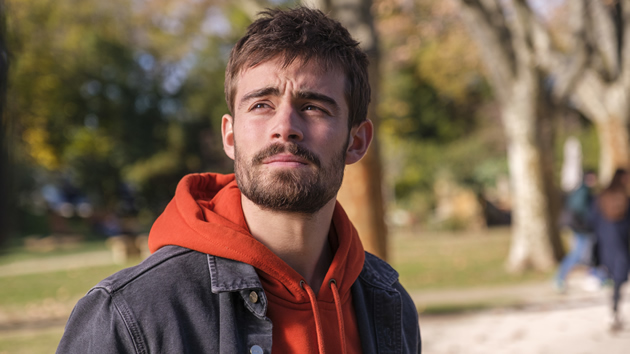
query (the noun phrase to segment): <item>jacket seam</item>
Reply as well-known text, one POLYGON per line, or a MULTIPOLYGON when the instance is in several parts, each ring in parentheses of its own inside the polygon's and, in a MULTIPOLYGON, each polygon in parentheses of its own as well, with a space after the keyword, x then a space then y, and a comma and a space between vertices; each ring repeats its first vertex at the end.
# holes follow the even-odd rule
POLYGON ((130 334, 136 353, 141 354, 146 354, 147 352, 146 344, 145 344, 135 320, 134 321, 133 315, 127 305, 125 301, 119 295, 115 294, 110 294, 118 312, 122 319, 126 327, 130 334))
POLYGON ((396 305, 396 316, 398 320, 398 322, 399 330, 396 331, 396 335, 398 336, 396 343, 397 349, 396 347, 396 352, 402 352, 403 342, 403 320, 402 311, 403 301, 401 293, 398 290, 395 295, 397 300, 396 305))
POLYGON ((113 284, 109 286, 103 285, 98 285, 94 287, 101 287, 106 289, 113 294, 113 293, 117 292, 141 276, 166 262, 170 260, 188 253, 193 252, 193 250, 180 247, 182 251, 179 253, 174 255, 170 255, 156 263, 142 270, 138 273, 133 276, 120 284, 113 284))
POLYGON ((382 304, 380 299, 375 298, 378 296, 374 290, 372 291, 374 299, 373 306, 374 306, 373 311, 373 315, 374 319, 376 346, 377 352, 380 352, 385 343, 382 343, 383 333, 381 333, 381 329, 379 325, 384 321, 379 317, 381 314, 381 308, 382 304))

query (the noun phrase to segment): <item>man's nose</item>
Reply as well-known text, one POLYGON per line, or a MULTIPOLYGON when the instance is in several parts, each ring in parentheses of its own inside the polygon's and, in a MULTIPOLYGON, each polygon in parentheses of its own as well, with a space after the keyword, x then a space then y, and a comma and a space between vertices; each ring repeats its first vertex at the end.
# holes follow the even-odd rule
POLYGON ((302 116, 301 118, 299 110, 290 104, 284 104, 279 107, 273 119, 273 123, 271 131, 271 137, 273 140, 288 141, 301 141, 303 138, 302 116))

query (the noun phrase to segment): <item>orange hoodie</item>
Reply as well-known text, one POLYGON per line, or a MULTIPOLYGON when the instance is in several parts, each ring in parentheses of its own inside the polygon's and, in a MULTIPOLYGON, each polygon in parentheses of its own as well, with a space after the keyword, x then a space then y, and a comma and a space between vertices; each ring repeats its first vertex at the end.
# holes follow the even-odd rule
POLYGON ((365 255, 358 234, 338 202, 335 207, 329 239, 334 252, 334 257, 317 297, 298 273, 250 234, 241 206, 241 195, 233 174, 227 175, 205 173, 186 175, 177 187, 175 196, 154 224, 149 235, 149 246, 152 253, 165 245, 177 245, 205 253, 250 264, 256 269, 268 299, 267 315, 273 323, 273 353, 361 353, 361 346, 350 290, 362 269, 365 255))

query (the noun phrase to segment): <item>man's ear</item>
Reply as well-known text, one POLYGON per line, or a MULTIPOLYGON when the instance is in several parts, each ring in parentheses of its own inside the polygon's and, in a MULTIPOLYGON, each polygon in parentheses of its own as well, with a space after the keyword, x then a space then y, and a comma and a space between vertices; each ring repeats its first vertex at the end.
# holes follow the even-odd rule
POLYGON ((373 137, 373 123, 368 119, 358 125, 351 128, 348 147, 346 151, 346 155, 345 164, 352 164, 358 162, 366 153, 373 137))
POLYGON ((234 160, 235 156, 234 129, 234 118, 226 113, 222 118, 222 122, 221 126, 222 134, 223 148, 228 157, 234 160))

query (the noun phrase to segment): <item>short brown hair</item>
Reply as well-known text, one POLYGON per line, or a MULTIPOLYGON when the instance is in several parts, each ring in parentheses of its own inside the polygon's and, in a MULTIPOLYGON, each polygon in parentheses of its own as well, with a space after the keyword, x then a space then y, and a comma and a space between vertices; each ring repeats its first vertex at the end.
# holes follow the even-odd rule
POLYGON ((269 9, 260 13, 260 17, 248 27, 247 32, 233 47, 226 70, 224 87, 226 100, 230 112, 234 115, 234 103, 236 88, 237 75, 242 71, 279 56, 283 57, 283 66, 287 67, 298 58, 304 64, 313 59, 326 70, 340 68, 346 75, 345 95, 349 110, 349 127, 355 126, 366 119, 371 92, 368 77, 368 56, 359 48, 359 44, 339 22, 328 17, 321 11, 304 7, 299 7, 287 10, 269 9))

